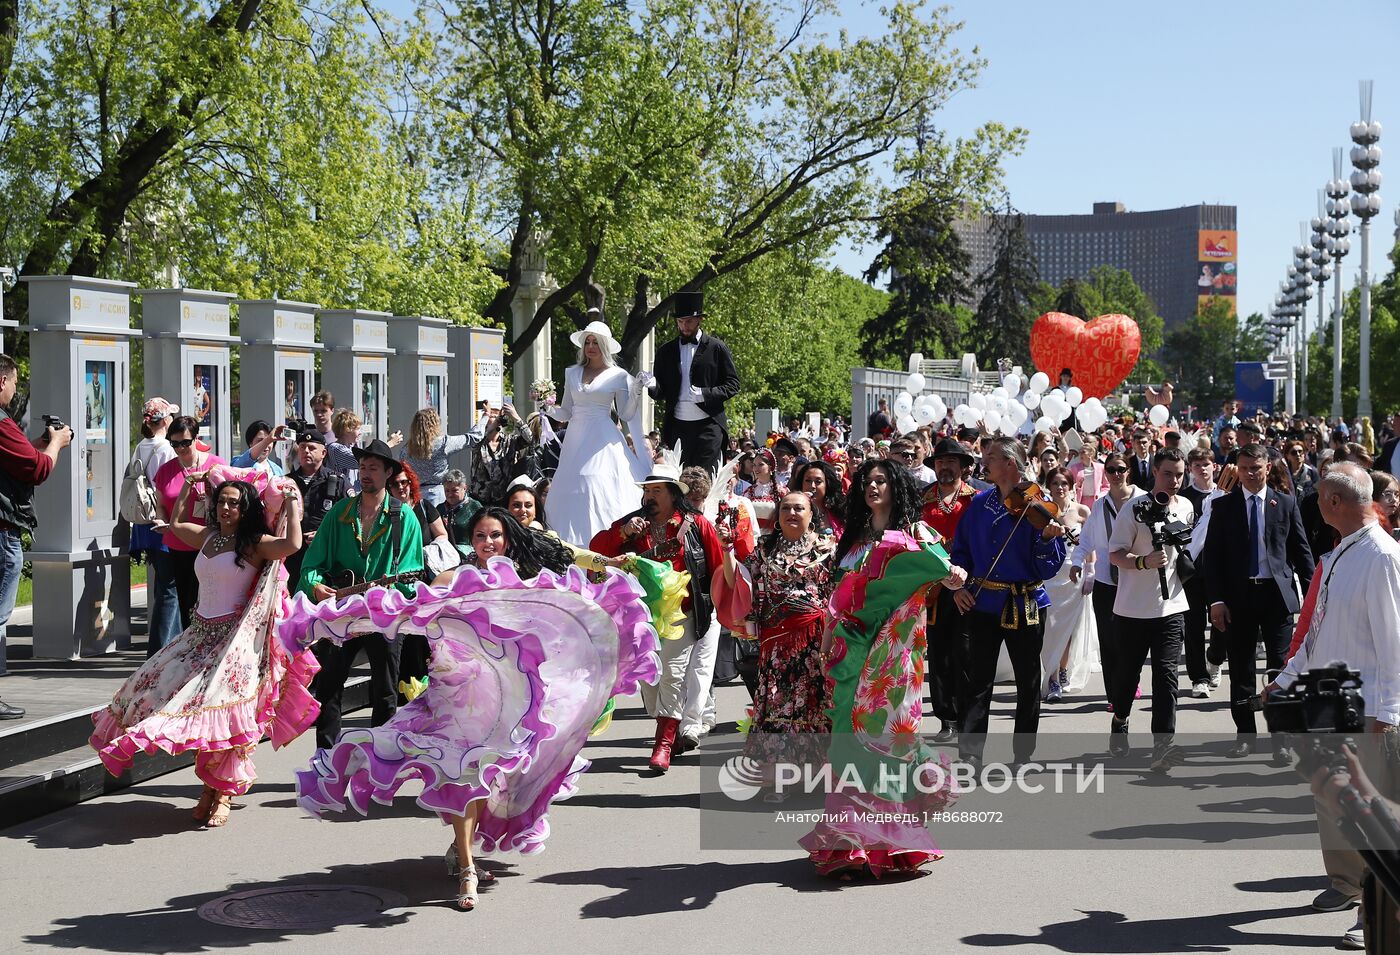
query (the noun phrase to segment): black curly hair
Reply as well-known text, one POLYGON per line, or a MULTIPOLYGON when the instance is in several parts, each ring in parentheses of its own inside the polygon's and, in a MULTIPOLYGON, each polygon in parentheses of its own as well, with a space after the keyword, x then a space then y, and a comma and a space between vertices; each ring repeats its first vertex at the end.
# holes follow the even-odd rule
POLYGON ((826 509, 841 521, 845 521, 848 508, 848 501, 841 489, 841 478, 829 463, 819 460, 814 460, 801 465, 794 473, 789 490, 803 491, 806 472, 815 469, 823 474, 825 481, 824 501, 826 509))
POLYGON ((250 560, 266 532, 266 528, 263 504, 255 488, 249 483, 239 480, 229 480, 221 483, 216 487, 209 503, 210 512, 209 523, 211 533, 218 534, 217 507, 220 493, 226 488, 232 488, 238 492, 240 514, 235 531, 235 565, 241 568, 245 565, 245 557, 250 560))
POLYGON ((476 528, 482 520, 489 517, 498 520, 504 529, 507 545, 506 556, 514 562, 521 577, 530 578, 537 576, 544 568, 562 574, 574 561, 574 553, 556 538, 523 526, 505 508, 494 505, 482 508, 473 515, 467 527, 468 543, 473 539, 476 528))
POLYGON ((903 529, 920 520, 922 507, 919 491, 909 470, 899 463, 883 459, 866 460, 853 476, 847 502, 846 524, 835 553, 834 562, 839 564, 846 554, 860 544, 870 523, 871 512, 865 498, 866 486, 872 473, 878 468, 885 473, 893 494, 888 529, 903 529))

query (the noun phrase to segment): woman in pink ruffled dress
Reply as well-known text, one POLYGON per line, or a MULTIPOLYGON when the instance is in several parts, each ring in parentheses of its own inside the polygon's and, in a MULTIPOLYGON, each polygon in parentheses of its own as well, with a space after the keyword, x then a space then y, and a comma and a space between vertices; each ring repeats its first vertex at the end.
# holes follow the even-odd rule
POLYGON ((195 753, 195 772, 205 784, 193 816, 212 828, 226 825, 233 795, 244 796, 256 777, 251 755, 266 733, 278 747, 296 738, 315 718, 319 708, 306 687, 319 668, 309 651, 289 655, 272 635, 287 598, 282 561, 301 547, 301 500, 290 480, 270 478, 265 474, 222 467, 188 476, 172 514, 181 515, 196 480, 213 486, 214 519, 209 527, 179 519, 168 528, 180 541, 197 550, 195 569, 200 581, 199 599, 189 628, 150 659, 129 678, 106 709, 93 715, 95 727, 89 741, 111 774, 120 775, 129 769, 137 752, 195 753), (268 527, 280 512, 286 533, 268 534, 268 527))

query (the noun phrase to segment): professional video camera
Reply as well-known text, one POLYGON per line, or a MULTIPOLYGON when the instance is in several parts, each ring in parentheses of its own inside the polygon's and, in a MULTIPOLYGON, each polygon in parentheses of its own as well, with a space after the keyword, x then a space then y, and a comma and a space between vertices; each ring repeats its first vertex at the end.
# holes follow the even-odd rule
MULTIPOLYGON (((1335 773, 1348 771, 1344 747, 1355 750, 1356 742, 1347 735, 1365 731, 1366 716, 1360 673, 1339 660, 1322 667, 1302 673, 1289 689, 1272 695, 1263 701, 1263 711, 1269 731, 1286 733, 1299 757, 1298 772, 1309 781, 1320 767, 1330 767, 1335 773)), ((1357 850, 1385 891, 1395 900, 1400 900, 1400 825, 1380 795, 1368 801, 1350 784, 1339 797, 1344 817, 1338 829, 1357 850)))
POLYGON ((284 420, 286 425, 291 431, 294 438, 304 432, 314 430, 309 422, 303 418, 293 417, 289 417, 284 420))
MULTIPOLYGON (((1166 545, 1171 544, 1178 548, 1177 563, 1177 576, 1184 582, 1194 574, 1194 564, 1185 550, 1192 537, 1192 527, 1184 522, 1172 520, 1167 508, 1172 496, 1162 491, 1139 499, 1134 505, 1133 513, 1136 520, 1148 527, 1151 533, 1154 550, 1163 550, 1166 545)), ((1158 568, 1160 591, 1164 601, 1170 599, 1166 567, 1158 568)))

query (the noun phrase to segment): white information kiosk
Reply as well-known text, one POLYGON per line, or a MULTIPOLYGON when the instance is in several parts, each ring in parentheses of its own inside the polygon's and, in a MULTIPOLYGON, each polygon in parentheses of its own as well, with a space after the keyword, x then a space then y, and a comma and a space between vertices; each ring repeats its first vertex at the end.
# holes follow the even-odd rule
POLYGON ((392 430, 406 429, 416 407, 397 410, 401 417, 408 416, 393 429, 389 427, 388 388, 388 358, 393 352, 388 346, 387 320, 392 317, 389 313, 361 310, 322 310, 317 313, 321 323, 321 336, 326 348, 322 371, 323 386, 337 396, 339 405, 352 407, 368 429, 366 440, 387 438, 392 430))
POLYGON ((145 396, 160 395, 180 406, 181 413, 199 421, 199 435, 223 460, 231 460, 233 435, 230 401, 230 346, 239 340, 230 334, 230 304, 232 293, 185 289, 138 289, 142 298, 142 325, 145 336, 144 351, 145 396))
POLYGON ((437 411, 446 433, 448 419, 448 362, 451 356, 448 349, 449 321, 427 316, 394 316, 388 323, 389 343, 394 353, 388 360, 390 405, 394 409, 396 427, 407 431, 413 414, 424 408, 432 408, 437 411))
POLYGON ((310 418, 310 400, 316 389, 315 354, 324 347, 316 341, 315 315, 319 305, 272 298, 272 300, 237 300, 240 338, 239 434, 248 423, 262 419, 274 425, 310 418))
MULTIPOLYGON (((500 408, 505 397, 504 380, 504 329, 455 326, 448 329, 448 342, 454 368, 454 386, 449 397, 449 412, 457 430, 462 433, 472 426, 479 416, 474 409, 479 401, 488 401, 494 408, 500 408)), ((529 403, 517 407, 523 417, 530 409, 529 403)), ((529 386, 527 382, 523 391, 528 396, 529 386)))
POLYGON ((130 561, 114 535, 118 528, 120 483, 131 452, 129 391, 130 339, 141 332, 130 327, 130 290, 135 283, 70 276, 24 277, 29 286, 31 431, 38 433, 45 414, 61 419, 75 430, 73 444, 60 454, 50 477, 35 490, 36 528, 28 558, 33 565, 34 655, 43 658, 69 659, 126 648, 130 641, 130 561))

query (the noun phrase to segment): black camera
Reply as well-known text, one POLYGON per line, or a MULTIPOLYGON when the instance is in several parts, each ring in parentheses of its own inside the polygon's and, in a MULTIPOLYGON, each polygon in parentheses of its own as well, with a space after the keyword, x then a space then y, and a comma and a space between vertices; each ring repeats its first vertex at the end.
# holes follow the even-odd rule
POLYGON ((311 426, 305 419, 296 417, 287 417, 285 421, 286 426, 292 431, 293 435, 299 435, 304 432, 314 430, 311 426))
POLYGON ((42 416, 46 430, 53 428, 63 429, 67 426, 60 417, 52 415, 46 414, 42 416))
POLYGON ((1269 732, 1295 734, 1341 734, 1358 733, 1365 730, 1365 705, 1361 690, 1361 673, 1342 662, 1334 662, 1324 667, 1310 669, 1302 674, 1288 690, 1276 693, 1263 701, 1263 711, 1269 732))
POLYGON ((1184 547, 1190 543, 1192 536, 1192 529, 1190 525, 1172 519, 1167 509, 1171 496, 1162 491, 1139 499, 1134 505, 1134 516, 1137 521, 1153 529, 1153 544, 1159 549, 1166 544, 1172 544, 1178 547, 1184 547))

